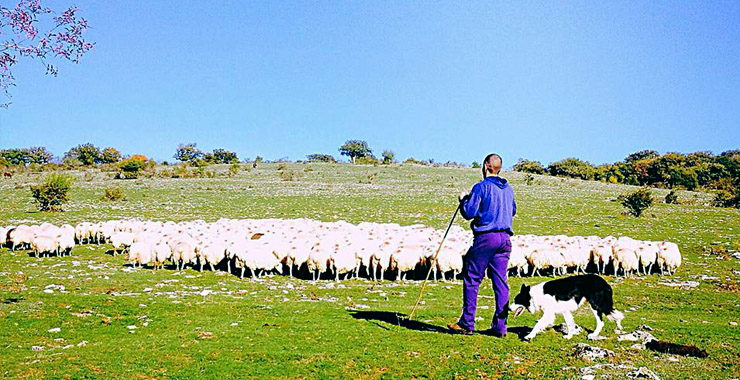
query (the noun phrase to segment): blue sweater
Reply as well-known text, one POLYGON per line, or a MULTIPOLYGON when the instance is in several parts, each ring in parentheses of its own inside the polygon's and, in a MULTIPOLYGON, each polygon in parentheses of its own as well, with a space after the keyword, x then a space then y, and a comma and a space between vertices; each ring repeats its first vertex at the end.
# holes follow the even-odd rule
POLYGON ((507 180, 497 176, 485 177, 485 179, 473 186, 470 194, 462 199, 460 207, 461 215, 467 220, 471 220, 471 228, 475 234, 479 234, 494 231, 504 231, 513 236, 513 217, 516 213, 516 204, 513 190, 507 182, 507 180))

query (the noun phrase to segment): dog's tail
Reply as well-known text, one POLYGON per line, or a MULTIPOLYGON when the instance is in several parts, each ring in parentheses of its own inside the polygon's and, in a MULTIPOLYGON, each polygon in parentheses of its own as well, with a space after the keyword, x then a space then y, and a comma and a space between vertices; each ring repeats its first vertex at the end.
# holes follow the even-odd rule
POLYGON ((616 309, 613 309, 611 313, 607 314, 606 315, 607 319, 611 321, 621 321, 624 317, 623 313, 616 309))

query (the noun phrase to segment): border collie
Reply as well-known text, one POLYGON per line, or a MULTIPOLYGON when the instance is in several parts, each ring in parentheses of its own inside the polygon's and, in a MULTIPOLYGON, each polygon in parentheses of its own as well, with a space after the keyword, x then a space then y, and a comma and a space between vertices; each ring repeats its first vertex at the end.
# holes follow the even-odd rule
POLYGON ((582 331, 575 323, 572 314, 587 300, 596 319, 596 329, 587 337, 592 340, 601 339, 599 335, 604 325, 602 315, 606 315, 608 319, 616 322, 617 326, 615 332, 620 333, 622 328, 621 321, 624 315, 613 307, 612 288, 604 279, 596 275, 588 274, 586 275, 579 275, 548 281, 531 286, 522 285, 520 292, 511 304, 510 309, 515 317, 519 315, 526 309, 533 314, 539 310, 543 311, 544 315, 539 319, 530 333, 523 338, 527 341, 531 340, 540 332, 554 323, 556 314, 562 314, 565 320, 567 331, 563 338, 569 339, 582 331))

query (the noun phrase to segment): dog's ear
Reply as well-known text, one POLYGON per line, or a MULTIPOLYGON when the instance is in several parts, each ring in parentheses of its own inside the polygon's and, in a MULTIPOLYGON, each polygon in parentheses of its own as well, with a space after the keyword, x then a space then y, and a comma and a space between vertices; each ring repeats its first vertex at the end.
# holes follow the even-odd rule
POLYGON ((521 288, 521 292, 524 292, 529 290, 529 286, 525 285, 527 284, 522 284, 521 288))

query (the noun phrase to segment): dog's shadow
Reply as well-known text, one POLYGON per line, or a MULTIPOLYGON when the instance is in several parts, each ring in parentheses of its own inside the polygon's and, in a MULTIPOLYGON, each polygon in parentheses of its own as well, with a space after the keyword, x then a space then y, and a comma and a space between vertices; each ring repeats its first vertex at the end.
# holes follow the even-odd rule
MULTIPOLYGON (((408 319, 406 314, 387 311, 371 311, 349 310, 352 317, 356 319, 361 319, 374 322, 378 326, 384 329, 388 330, 389 328, 376 322, 384 322, 388 324, 397 326, 416 331, 432 332, 453 335, 458 335, 460 334, 445 327, 408 319)), ((531 327, 521 326, 516 326, 507 328, 509 333, 516 334, 521 341, 531 331, 531 327)), ((485 330, 477 333, 483 335, 491 335, 485 330)))

